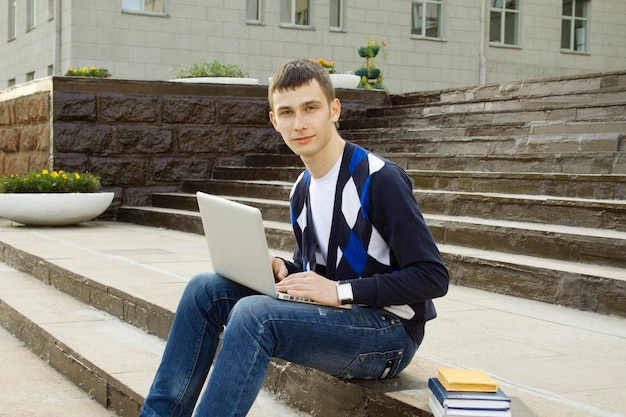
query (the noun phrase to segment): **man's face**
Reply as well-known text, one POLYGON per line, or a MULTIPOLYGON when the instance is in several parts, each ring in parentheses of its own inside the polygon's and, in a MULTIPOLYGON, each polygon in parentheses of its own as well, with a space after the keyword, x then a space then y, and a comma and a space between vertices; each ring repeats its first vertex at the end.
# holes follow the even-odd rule
POLYGON ((275 129, 280 132, 287 146, 296 154, 305 158, 317 155, 336 133, 335 122, 339 119, 340 109, 339 101, 335 99, 329 104, 317 81, 313 80, 309 83, 301 86, 294 90, 288 90, 272 93, 274 108, 270 113, 270 119, 275 129))

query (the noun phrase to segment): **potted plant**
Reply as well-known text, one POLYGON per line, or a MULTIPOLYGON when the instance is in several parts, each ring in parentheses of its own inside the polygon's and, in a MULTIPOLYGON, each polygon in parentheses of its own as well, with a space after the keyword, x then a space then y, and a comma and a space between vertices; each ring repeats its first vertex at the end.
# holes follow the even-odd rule
POLYGON ((385 89, 382 83, 383 77, 382 71, 376 67, 375 58, 381 51, 385 60, 387 56, 386 45, 385 41, 380 41, 375 37, 370 35, 366 40, 365 44, 357 49, 359 55, 365 59, 365 63, 355 70, 355 74, 360 77, 359 88, 372 89, 385 89))
POLYGON ((63 226, 76 224, 93 219, 102 214, 110 205, 114 196, 114 192, 100 192, 100 177, 89 173, 67 173, 63 171, 49 171, 44 169, 40 171, 32 171, 22 175, 5 176, 0 178, 0 217, 26 225, 49 226, 63 226))
POLYGON ((79 77, 86 77, 103 78, 107 78, 111 76, 108 70, 103 68, 96 68, 93 66, 90 68, 85 67, 77 69, 70 67, 64 76, 79 77))
POLYGON ((188 66, 179 68, 176 72, 174 81, 180 82, 195 83, 201 82, 210 83, 235 84, 258 84, 258 79, 249 78, 249 73, 236 64, 226 64, 215 60, 211 63, 203 62, 195 62, 188 66))
POLYGON ((312 58, 309 58, 310 61, 315 62, 319 64, 328 72, 334 87, 335 88, 341 88, 352 89, 357 88, 361 77, 354 74, 346 73, 340 73, 335 69, 336 63, 335 61, 327 61, 323 58, 319 58, 316 60, 312 58))

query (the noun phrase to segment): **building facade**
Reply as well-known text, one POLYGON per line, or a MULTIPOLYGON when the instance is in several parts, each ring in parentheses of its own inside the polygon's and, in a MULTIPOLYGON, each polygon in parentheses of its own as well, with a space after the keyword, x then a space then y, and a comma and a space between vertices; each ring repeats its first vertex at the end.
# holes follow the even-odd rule
POLYGON ((626 4, 623 0, 252 0, 5 0, 0 18, 0 69, 0 90, 41 77, 64 75, 69 68, 94 67, 108 69, 114 78, 142 80, 172 80, 177 69, 195 62, 218 61, 240 65, 264 85, 278 65, 292 57, 309 57, 335 61, 338 71, 353 71, 365 62, 356 51, 371 34, 387 45, 386 58, 381 54, 375 59, 384 76, 384 84, 391 94, 584 73, 626 69, 626 4))

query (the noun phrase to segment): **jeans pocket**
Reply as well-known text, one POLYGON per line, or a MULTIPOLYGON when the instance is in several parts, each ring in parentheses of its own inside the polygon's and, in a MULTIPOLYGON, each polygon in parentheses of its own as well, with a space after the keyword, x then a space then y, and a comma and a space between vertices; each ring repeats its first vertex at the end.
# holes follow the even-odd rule
POLYGON ((396 375, 402 368, 403 350, 395 350, 386 352, 375 352, 359 354, 341 373, 339 377, 346 379, 379 379, 390 378, 396 375))

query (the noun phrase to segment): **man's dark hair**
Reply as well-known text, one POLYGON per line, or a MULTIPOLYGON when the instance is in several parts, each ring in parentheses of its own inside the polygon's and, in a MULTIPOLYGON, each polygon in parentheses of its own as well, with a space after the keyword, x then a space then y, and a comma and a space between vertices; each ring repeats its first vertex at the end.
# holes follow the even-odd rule
POLYGON ((329 103, 335 99, 335 92, 330 78, 326 70, 319 63, 303 58, 290 60, 278 68, 273 77, 268 90, 268 100, 271 108, 273 111, 273 93, 289 90, 294 90, 301 86, 308 84, 313 80, 317 80, 321 88, 329 103))

